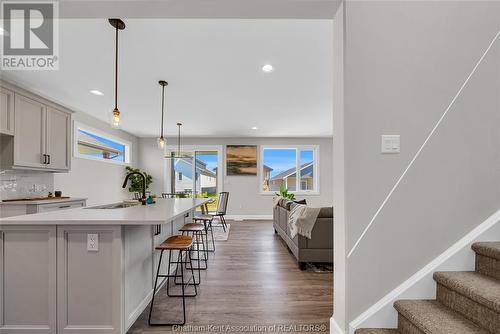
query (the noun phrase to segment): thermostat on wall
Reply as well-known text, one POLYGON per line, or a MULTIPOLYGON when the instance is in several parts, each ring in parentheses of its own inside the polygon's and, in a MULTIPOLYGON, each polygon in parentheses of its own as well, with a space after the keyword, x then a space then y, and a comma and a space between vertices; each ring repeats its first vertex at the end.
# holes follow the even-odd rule
POLYGON ((382 135, 381 148, 381 153, 400 153, 400 135, 382 135))

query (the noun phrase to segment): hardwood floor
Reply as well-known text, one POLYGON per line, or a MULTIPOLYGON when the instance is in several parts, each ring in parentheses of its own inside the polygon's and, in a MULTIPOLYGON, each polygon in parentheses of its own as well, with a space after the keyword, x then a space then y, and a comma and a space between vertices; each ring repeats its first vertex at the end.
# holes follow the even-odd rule
MULTIPOLYGON (((243 326, 298 325, 292 328, 282 328, 281 332, 329 332, 329 320, 333 312, 333 273, 317 273, 299 270, 295 260, 279 237, 275 235, 271 221, 246 221, 240 222, 228 221, 231 225, 229 240, 217 242, 215 254, 211 252, 208 270, 203 271, 197 297, 186 299, 187 319, 183 332, 260 332, 259 327, 250 328, 232 327, 228 330, 226 326, 243 326), (300 325, 315 325, 315 330, 301 329, 300 325), (223 329, 208 326, 223 326, 223 329)), ((155 299, 154 321, 170 321, 181 318, 181 298, 168 298, 164 286, 155 299)), ((166 333, 173 330, 182 331, 178 328, 166 327, 149 327, 147 322, 148 309, 146 309, 127 334, 158 333, 166 333)), ((278 332, 278 327, 273 331, 278 332)))

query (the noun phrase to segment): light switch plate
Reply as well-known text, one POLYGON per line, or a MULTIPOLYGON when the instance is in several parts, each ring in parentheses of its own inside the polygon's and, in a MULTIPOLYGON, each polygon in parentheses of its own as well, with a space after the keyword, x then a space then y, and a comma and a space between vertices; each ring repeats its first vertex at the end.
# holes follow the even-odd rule
POLYGON ((382 135, 381 146, 381 153, 387 153, 391 154, 400 153, 400 135, 382 135))
POLYGON ((92 252, 97 252, 99 248, 99 241, 98 234, 87 234, 87 251, 92 252))

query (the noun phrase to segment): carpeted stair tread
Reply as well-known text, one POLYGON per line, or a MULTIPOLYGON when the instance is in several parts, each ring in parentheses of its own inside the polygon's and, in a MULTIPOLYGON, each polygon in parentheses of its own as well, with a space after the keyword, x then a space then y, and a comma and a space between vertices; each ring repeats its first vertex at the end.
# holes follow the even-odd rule
POLYGON ((368 328, 364 329, 357 329, 355 332, 355 334, 399 334, 398 330, 397 329, 379 328, 368 328))
POLYGON ((500 242, 477 242, 472 245, 472 249, 477 253, 486 256, 499 260, 500 260, 500 242))
POLYGON ((434 300, 399 300, 394 303, 394 306, 399 313, 426 334, 488 334, 489 332, 481 328, 472 322, 438 302, 434 300))
POLYGON ((500 313, 500 281, 490 277, 474 272, 434 272, 434 279, 440 284, 470 299, 495 311, 500 313))

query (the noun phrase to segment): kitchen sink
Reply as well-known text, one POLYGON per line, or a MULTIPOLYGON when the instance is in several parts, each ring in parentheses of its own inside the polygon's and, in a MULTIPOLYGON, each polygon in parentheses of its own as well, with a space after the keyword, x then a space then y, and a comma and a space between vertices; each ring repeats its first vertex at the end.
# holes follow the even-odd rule
POLYGON ((86 209, 116 209, 125 208, 133 206, 140 204, 139 202, 135 203, 131 203, 127 202, 127 203, 122 202, 120 203, 108 204, 97 206, 83 208, 86 209))

